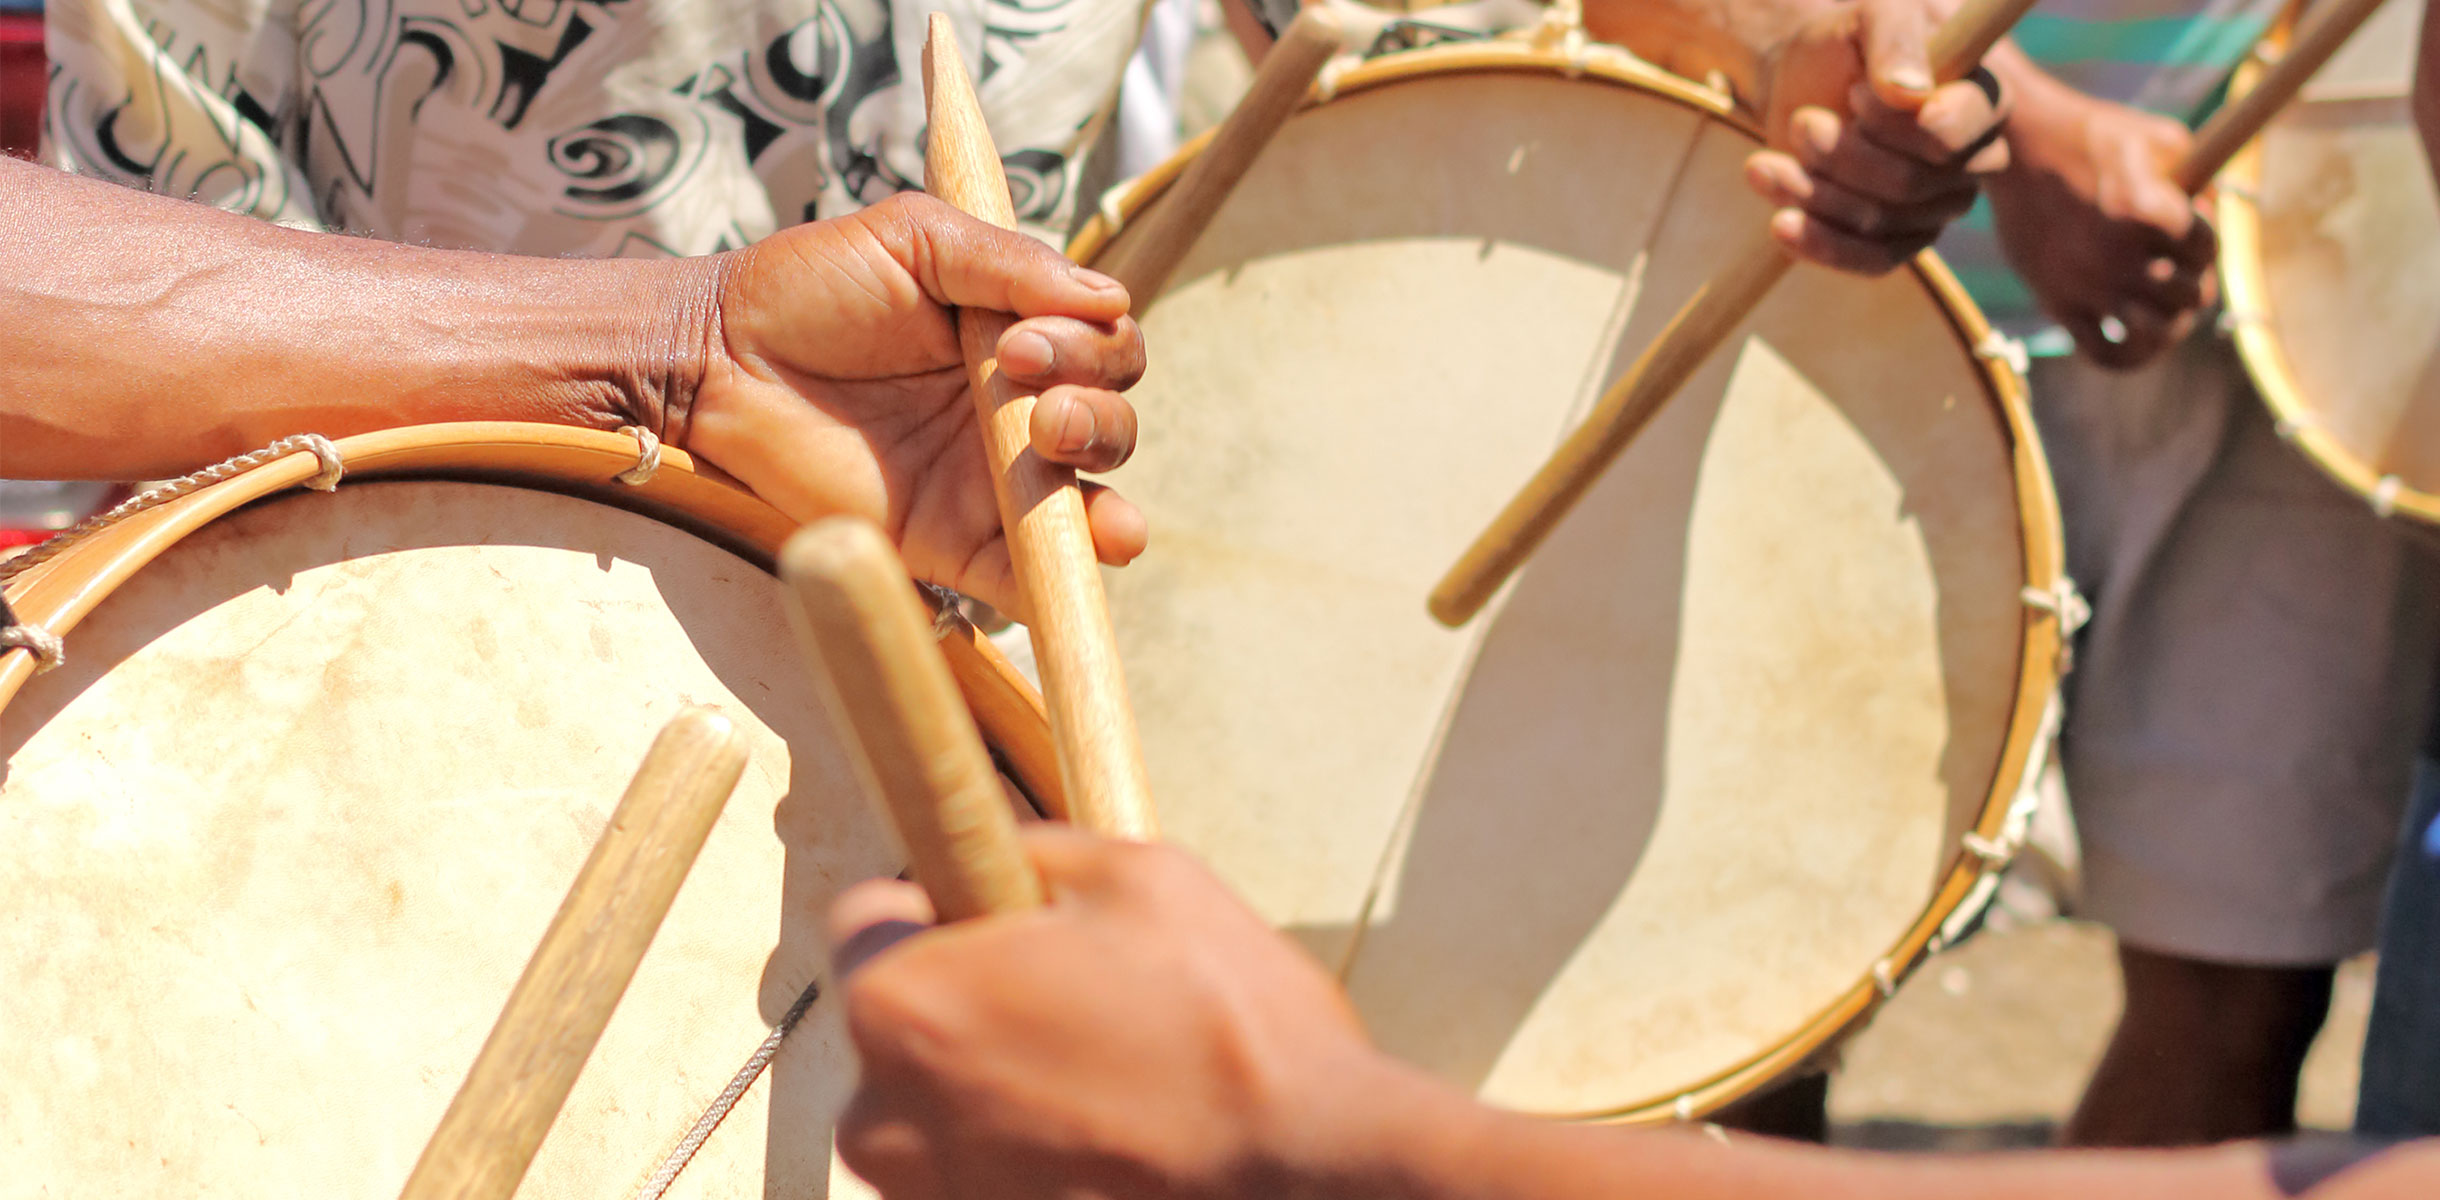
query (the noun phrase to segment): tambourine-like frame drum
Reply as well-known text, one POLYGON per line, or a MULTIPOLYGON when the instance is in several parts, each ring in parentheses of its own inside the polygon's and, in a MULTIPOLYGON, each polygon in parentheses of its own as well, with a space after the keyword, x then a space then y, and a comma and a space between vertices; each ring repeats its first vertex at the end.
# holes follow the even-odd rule
MULTIPOLYGON (((2419 5, 2392 0, 2376 11, 2265 132, 2235 157, 2218 181, 2215 204, 2225 315, 2248 373, 2284 437, 2321 470, 2382 512, 2440 525, 2440 205, 2413 121, 2410 94, 2419 5)), ((2293 11, 2236 74, 2231 95, 2248 92, 2294 31, 2293 11)))
MULTIPOLYGON (((1149 434, 1116 480, 1157 528, 1154 553, 1106 576, 1166 836, 1205 857, 1263 913, 1338 970, 1381 1045, 1512 1109, 1561 1118, 1642 1121, 1699 1116, 1785 1073, 1854 1027, 1928 952, 1972 922, 2023 830, 2019 790, 2056 690, 2064 584, 2055 504, 2016 373, 1956 283, 1931 257, 1877 282, 1802 270, 1656 421, 1483 619, 1451 632, 1425 615, 1431 582, 1712 266, 1767 218, 1737 168, 1757 139, 1724 98, 1612 50, 1485 42, 1403 52, 1324 75, 1322 100, 1286 123, 1156 298, 1138 297, 1153 366, 1133 395, 1149 434)), ((1088 263, 1128 238, 1201 144, 1112 195, 1069 252, 1088 263)))
MULTIPOLYGON (((543 426, 470 423, 372 433, 278 456, 97 529, 11 580, 6 597, 20 621, 64 636, 63 665, 42 675, 28 650, 0 658, 0 969, 11 994, 0 1037, 0 1132, 16 1150, 9 1194, 395 1196, 656 729, 682 704, 714 706, 745 734, 753 758, 518 1194, 533 1198, 860 1194, 824 1136, 854 1072, 823 976, 818 923, 829 894, 859 879, 897 874, 900 853, 862 793, 792 637, 770 564, 795 522, 672 449, 641 469, 637 437, 543 426), (344 467, 329 496, 302 487, 344 467)), ((948 620, 942 641, 968 705, 1011 776, 1050 812, 1063 811, 1040 698, 969 625, 948 620)))

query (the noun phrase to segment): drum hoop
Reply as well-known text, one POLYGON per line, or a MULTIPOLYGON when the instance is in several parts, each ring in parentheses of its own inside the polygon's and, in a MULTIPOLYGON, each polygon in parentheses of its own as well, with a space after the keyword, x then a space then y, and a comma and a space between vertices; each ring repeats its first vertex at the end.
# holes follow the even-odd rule
MULTIPOLYGON (((2224 312, 2241 362, 2282 438, 2322 473, 2384 515, 2400 514, 2421 522, 2440 524, 2440 494, 2415 488, 2379 471, 2320 424, 2278 334, 2277 305, 2269 284, 2259 199, 2263 175, 2263 137, 2257 137, 2240 149, 2220 175, 2213 212, 2220 240, 2218 265, 2224 297, 2224 312)), ((2257 85, 2268 66, 2261 51, 2282 49, 2293 35, 2298 10, 2292 5, 2233 75, 2228 90, 2231 103, 2257 85)))
MULTIPOLYGON (((639 484, 615 480, 638 466, 638 442, 629 435, 543 424, 475 422, 406 427, 334 440, 347 481, 424 479, 495 484, 558 492, 638 513, 697 535, 772 572, 779 549, 798 524, 760 498, 676 448, 660 448, 658 468, 639 484)), ((249 503, 300 488, 322 472, 314 453, 304 449, 110 524, 12 581, 5 600, 21 620, 63 637, 129 578, 192 533, 249 503)), ((940 640, 946 658, 982 733, 1020 786, 1050 815, 1064 816, 1066 808, 1042 699, 1037 691, 978 630, 960 618, 940 640)), ((0 710, 4 710, 38 665, 29 649, 0 651, 0 710)))
MULTIPOLYGON (((2022 618, 2016 699, 1991 786, 1977 820, 1949 861, 1924 912, 1856 984, 1778 1043, 1680 1091, 1594 1111, 1549 1115, 1554 1119, 1595 1123, 1654 1124, 1693 1119, 1712 1113, 1827 1051, 1863 1023, 1889 994, 1945 941, 1942 930, 1977 915, 2022 836, 2010 823, 2014 799, 2046 750, 2045 721, 2064 667, 2060 604, 2045 608, 2031 597, 2065 597, 2074 590, 2065 573, 2061 521, 2049 469, 2033 425, 2024 382, 1997 347, 1997 334, 1936 254, 1925 249, 1909 265, 1977 363, 2010 443, 2028 602, 2022 618)), ((1381 56, 1326 78, 1306 107, 1411 79, 1455 74, 1504 73, 1582 78, 1641 90, 1694 109, 1760 141, 1760 127, 1723 94, 1660 70, 1615 47, 1594 45, 1577 55, 1515 41, 1487 41, 1425 48, 1381 56)), ((1132 218, 1151 204, 1211 141, 1208 130, 1151 171, 1113 187, 1092 219, 1069 241, 1068 257, 1088 264, 1132 218)))

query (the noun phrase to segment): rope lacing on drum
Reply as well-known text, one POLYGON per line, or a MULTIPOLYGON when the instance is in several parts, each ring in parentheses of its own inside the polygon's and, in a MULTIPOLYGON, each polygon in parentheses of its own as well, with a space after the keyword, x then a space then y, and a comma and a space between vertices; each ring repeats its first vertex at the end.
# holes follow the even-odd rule
POLYGON ((2058 623, 2059 650, 2058 655, 2058 674, 2064 676, 2073 670, 2073 638, 2091 617, 2090 607, 2071 578, 2061 574, 2048 589, 2028 585, 2020 591, 2020 600, 2026 607, 2051 615, 2058 623))
POLYGON ((639 1187, 633 1200, 660 1200, 701 1147, 763 1073, 786 1040, 820 996, 819 980, 808 986, 728 1084, 708 1106, 689 1131, 639 1187))
POLYGON ((1989 331, 1972 347, 1972 352, 1978 359, 2005 363, 2020 378, 2028 373, 2030 364, 2029 351, 2023 341, 1994 329, 1989 331))
POLYGON ((1554 0, 1527 40, 1534 48, 1547 52, 1554 51, 1564 56, 1566 76, 1571 79, 1580 76, 1588 66, 1590 59, 1590 42, 1583 27, 1582 0, 1554 0))
POLYGON ((640 426, 622 426, 619 432, 634 438, 638 445, 638 459, 635 466, 614 476, 617 482, 632 485, 640 485, 649 481, 660 466, 661 441, 652 431, 640 426))
POLYGON ((2215 319, 2214 326, 2217 332, 2223 336, 2233 336, 2248 327, 2263 325, 2264 321, 2259 313, 2249 309, 2242 309, 2231 306, 2223 308, 2215 319))
POLYGON ((300 434, 278 440, 265 448, 232 458, 154 487, 33 547, 28 552, 0 565, 0 581, 5 581, 53 557, 75 543, 121 521, 212 484, 219 483, 298 452, 311 452, 321 469, 305 486, 326 492, 334 490, 344 474, 344 465, 333 443, 317 434, 300 434))
MULTIPOLYGON (((150 489, 49 538, 0 565, 1 584, 49 560, 85 538, 137 514, 300 451, 313 453, 321 469, 306 485, 320 491, 334 491, 344 472, 342 460, 330 440, 314 434, 301 434, 278 440, 263 449, 240 455, 150 489)), ((65 662, 64 640, 55 632, 19 620, 0 599, 0 652, 20 648, 35 656, 37 674, 54 669, 65 662)))
POLYGON ((1890 958, 1883 958, 1876 961, 1871 970, 1871 978, 1880 996, 1884 999, 1892 997, 1897 989, 1899 978, 1895 965, 1890 958))
POLYGON ((2378 517, 2387 518, 2394 514, 2397 501, 2404 487, 2404 481, 2394 473, 2381 477, 2370 491, 2368 499, 2372 510, 2378 517))
POLYGON ((64 640, 58 635, 39 626, 19 621, 4 598, 0 596, 0 652, 9 649, 24 649, 33 656, 36 663, 33 673, 38 675, 62 665, 65 660, 64 640))

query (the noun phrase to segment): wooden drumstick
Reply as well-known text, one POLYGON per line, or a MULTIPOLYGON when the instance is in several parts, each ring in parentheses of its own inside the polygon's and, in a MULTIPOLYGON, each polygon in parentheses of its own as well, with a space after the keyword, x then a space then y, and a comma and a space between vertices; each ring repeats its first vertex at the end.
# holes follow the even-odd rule
POLYGON ((2327 0, 2310 6, 2293 41, 2251 90, 2218 110, 2197 132, 2185 159, 2179 164, 2175 181, 2189 194, 2201 193, 2236 154, 2259 133, 2337 51, 2384 0, 2327 0))
MULTIPOLYGON (((1642 428, 1758 306, 1795 260, 1764 230, 1737 254, 1729 267, 1704 283, 1614 384, 1607 388, 1585 422, 1577 427, 1440 580, 1428 599, 1430 613, 1452 628, 1473 618, 1593 485, 1642 428)), ((1969 0, 1935 31, 1929 51, 1936 77, 1945 83, 1963 77, 2033 4, 2035 0, 1969 0)))
POLYGON ((1042 905, 1041 885, 1018 846, 1015 819, 994 767, 939 648, 931 617, 917 598, 904 566, 879 529, 854 517, 831 517, 808 526, 790 538, 781 555, 781 572, 793 598, 798 634, 846 742, 855 748, 866 787, 900 835, 914 874, 943 922, 1042 905))
POLYGON ((1337 17, 1320 6, 1303 8, 1263 59, 1240 100, 1183 174, 1166 190, 1135 233, 1097 263, 1096 268, 1118 280, 1128 289, 1139 317, 1151 306, 1167 281, 1270 141, 1304 102, 1315 78, 1332 57, 1344 50, 1345 31, 1337 17))
POLYGON ((503 1200, 514 1193, 616 1008, 746 764, 746 743, 727 718, 706 709, 688 707, 662 728, 549 926, 401 1193, 403 1200, 503 1200))
MULTIPOLYGON (((958 315, 959 329, 1003 525, 1023 599, 1074 823, 1103 834, 1149 840, 1156 833, 1150 789, 1125 688, 1082 497, 1073 472, 1032 452, 1028 427, 1035 396, 1014 392, 998 378, 995 344, 1014 319, 1003 313, 963 308, 958 315)), ((1006 228, 1016 227, 1006 177, 944 14, 932 15, 922 61, 927 107, 926 188, 965 213, 1006 228)))

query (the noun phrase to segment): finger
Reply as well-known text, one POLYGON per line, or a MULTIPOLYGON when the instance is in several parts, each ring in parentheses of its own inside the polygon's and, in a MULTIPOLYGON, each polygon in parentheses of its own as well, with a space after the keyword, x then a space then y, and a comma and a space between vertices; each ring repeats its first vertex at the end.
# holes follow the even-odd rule
POLYGON ((1032 448, 1046 459, 1086 471, 1109 471, 1123 464, 1133 452, 1137 434, 1136 415, 1130 403, 1112 391, 1061 385, 1040 394, 1028 419, 1032 448))
POLYGON ((1048 822, 1022 827, 1018 833, 1024 849, 1055 905, 1063 901, 1106 902, 1125 904, 1138 868, 1125 860, 1131 855, 1156 853, 1152 846, 1101 837, 1064 824, 1048 822))
POLYGON ((1773 214, 1769 226, 1771 236, 1793 256, 1837 270, 1869 276, 1883 275, 1912 258, 1912 253, 1840 230, 1796 208, 1782 208, 1773 214))
POLYGON ((1088 522, 1098 561, 1108 566, 1123 567, 1143 553, 1148 544, 1148 525, 1141 511, 1123 496, 1103 485, 1084 481, 1081 487, 1088 522))
POLYGON ((1874 93, 1895 108, 1912 111, 1926 102, 1933 88, 1928 52, 1930 17, 1922 0, 1862 0, 1860 11, 1866 77, 1874 93))
POLYGON ((1961 173, 1970 164, 1985 162, 1990 145, 2001 143, 2006 113, 1996 90, 1986 91, 1975 78, 1951 83, 1937 89, 1922 108, 1911 112, 1893 108, 1860 86, 1850 95, 1854 128, 1870 143, 1902 159, 1909 160, 1946 176, 1961 173))
POLYGON ((2191 199, 2171 180, 2148 145, 2135 138, 2112 138, 2102 152, 2110 160, 2102 164, 2095 199, 2100 212, 2113 219, 2139 223, 2159 232, 2161 249, 2170 250, 2187 237, 2197 218, 2191 199))
POLYGON ((2129 286, 2130 293, 2163 312, 2182 314, 2198 309, 2206 302, 2206 269, 2191 268, 2168 256, 2151 258, 2141 269, 2141 277, 2129 286))
MULTIPOLYGON (((868 1078, 862 1081, 839 1119, 834 1142, 839 1159, 887 1200, 948 1200, 951 1195, 939 1171, 919 1122, 897 1109, 881 1093, 885 1082, 868 1078)), ((866 1063, 868 1074, 874 1065, 866 1063)))
POLYGON ((1109 323, 1088 322, 1062 315, 1020 320, 1003 333, 996 349, 1002 370, 1013 379, 1037 386, 1065 383, 1123 391, 1140 380, 1146 366, 1145 344, 1136 322, 1124 317, 1109 323))
POLYGON ((866 880, 847 889, 834 899, 826 917, 835 979, 843 979, 884 950, 932 926, 935 919, 931 904, 919 886, 902 880, 866 880))
POLYGON ((1823 108, 1810 108, 1797 113, 1791 123, 1794 156, 1807 171, 1877 201, 1901 205, 1948 196, 1973 184, 1962 172, 1948 165, 1945 155, 1938 163, 1908 157, 1883 147, 1823 108))
POLYGON ((2216 265, 2218 257, 2216 231, 2206 216, 2197 212, 2184 237, 2180 239, 2173 256, 2179 263, 2196 272, 2208 272, 2216 265))
POLYGON ((1002 229, 963 214, 940 200, 918 193, 902 193, 856 213, 937 303, 993 309, 1028 316, 1061 315, 1096 322, 1114 322, 1128 311, 1129 299, 1124 288, 1111 278, 1074 264, 1042 242, 1020 232, 1002 229))
MULTIPOLYGON (((1977 192, 1965 185, 1937 198, 1902 204, 1885 203, 1860 194, 1832 181, 1801 173, 1801 186, 1787 187, 1788 203, 1843 231, 1871 241, 1886 243, 1908 254, 1929 244, 1947 224, 1971 209, 1977 192)), ((1774 178, 1774 182, 1784 186, 1797 180, 1774 178)), ((1781 164, 1767 164, 1773 170, 1785 170, 1781 164)))

